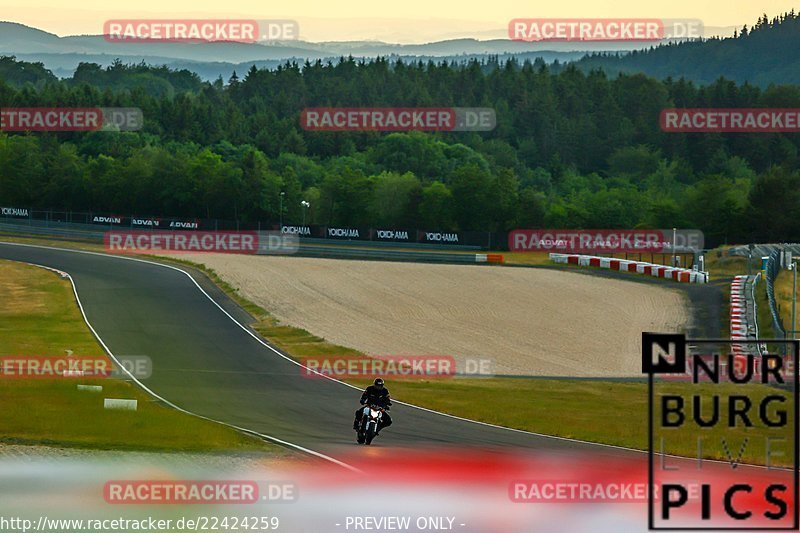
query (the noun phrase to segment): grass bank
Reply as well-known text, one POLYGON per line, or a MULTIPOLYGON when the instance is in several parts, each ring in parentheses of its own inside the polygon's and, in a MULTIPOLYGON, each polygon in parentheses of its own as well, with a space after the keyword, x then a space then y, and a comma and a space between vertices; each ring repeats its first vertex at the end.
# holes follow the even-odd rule
MULTIPOLYGON (((161 405, 132 382, 107 378, 21 377, 7 371, 0 375, 0 442, 20 444, 38 444, 100 449, 185 451, 262 451, 283 454, 283 449, 215 423, 202 420, 161 405), (103 398, 138 399, 138 412, 104 410, 103 398), (102 392, 77 391, 78 384, 103 386, 102 392)), ((73 294, 71 284, 53 273, 36 267, 0 260, 0 351, 0 357, 43 357, 53 361, 68 358, 96 359, 106 357, 83 320, 73 294)))

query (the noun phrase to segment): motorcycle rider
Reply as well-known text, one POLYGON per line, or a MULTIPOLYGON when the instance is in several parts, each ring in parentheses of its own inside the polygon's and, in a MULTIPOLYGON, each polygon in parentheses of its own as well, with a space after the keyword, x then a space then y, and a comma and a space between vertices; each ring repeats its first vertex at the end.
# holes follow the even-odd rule
MULTIPOLYGON (((376 434, 382 429, 391 425, 393 421, 388 413, 391 404, 389 389, 385 387, 384 380, 380 378, 375 378, 373 385, 367 386, 362 395, 360 401, 360 405, 374 405, 383 408, 384 412, 376 434)), ((361 418, 363 414, 363 408, 359 408, 355 413, 354 430, 358 431, 361 418)))

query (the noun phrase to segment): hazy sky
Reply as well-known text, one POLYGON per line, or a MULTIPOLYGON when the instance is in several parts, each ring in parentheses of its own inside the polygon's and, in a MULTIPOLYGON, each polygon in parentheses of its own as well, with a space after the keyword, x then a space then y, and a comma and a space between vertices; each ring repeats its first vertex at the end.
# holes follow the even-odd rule
POLYGON ((395 42, 424 42, 436 39, 463 36, 473 36, 481 39, 504 36, 508 21, 514 18, 668 18, 702 19, 707 27, 749 25, 763 13, 773 16, 800 6, 784 0, 705 0, 636 1, 630 0, 564 0, 560 1, 522 0, 461 1, 449 0, 355 1, 295 0, 278 2, 265 0, 227 0, 219 3, 194 0, 138 0, 134 2, 115 0, 79 0, 72 2, 49 0, 0 0, 0 19, 23 23, 60 35, 100 34, 105 20, 127 18, 201 18, 294 19, 300 23, 301 38, 308 41, 376 39, 395 42))

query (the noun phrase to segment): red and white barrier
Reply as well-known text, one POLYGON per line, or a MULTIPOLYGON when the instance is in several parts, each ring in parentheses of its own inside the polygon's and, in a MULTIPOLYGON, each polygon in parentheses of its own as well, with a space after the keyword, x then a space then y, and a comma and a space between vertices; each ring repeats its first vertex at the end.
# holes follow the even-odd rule
POLYGON ((502 264, 505 262, 503 254, 475 254, 475 261, 479 263, 489 263, 502 264))
POLYGON ((580 266, 590 266, 620 271, 633 272, 640 274, 672 280, 683 283, 707 283, 709 279, 708 273, 682 268, 677 268, 640 261, 575 254, 550 253, 549 257, 553 262, 561 264, 572 264, 580 266))

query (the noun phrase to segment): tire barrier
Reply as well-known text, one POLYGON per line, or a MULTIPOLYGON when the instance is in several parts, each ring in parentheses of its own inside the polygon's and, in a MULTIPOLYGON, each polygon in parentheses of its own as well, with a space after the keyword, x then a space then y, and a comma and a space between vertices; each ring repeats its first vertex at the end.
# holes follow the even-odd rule
POLYGON ((627 272, 634 272, 639 274, 671 280, 683 283, 709 283, 709 273, 690 269, 674 267, 633 260, 593 256, 573 254, 550 253, 549 257, 553 262, 561 264, 571 264, 581 266, 589 266, 627 272))

